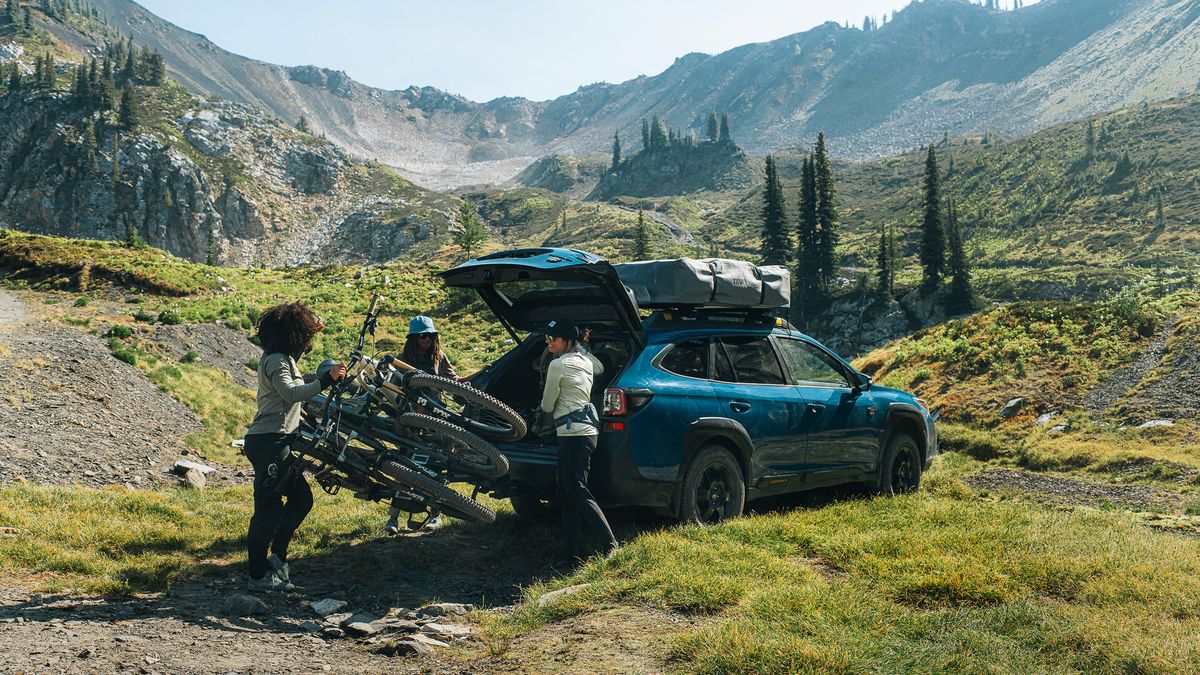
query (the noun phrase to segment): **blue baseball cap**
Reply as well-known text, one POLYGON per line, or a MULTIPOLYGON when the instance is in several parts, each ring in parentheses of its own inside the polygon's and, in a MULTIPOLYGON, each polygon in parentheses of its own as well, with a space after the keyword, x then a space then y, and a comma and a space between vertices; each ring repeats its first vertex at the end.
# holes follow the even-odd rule
POLYGON ((415 334, 438 333, 433 321, 431 318, 424 316, 417 316, 410 321, 409 326, 409 335, 415 334))

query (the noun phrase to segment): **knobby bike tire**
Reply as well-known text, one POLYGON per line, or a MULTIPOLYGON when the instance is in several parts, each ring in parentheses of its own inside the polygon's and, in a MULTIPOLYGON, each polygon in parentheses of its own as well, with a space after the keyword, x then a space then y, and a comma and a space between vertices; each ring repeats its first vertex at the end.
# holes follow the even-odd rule
POLYGON ((469 452, 447 452, 450 462, 454 467, 475 475, 486 478, 499 478, 509 471, 509 460, 489 442, 470 432, 448 421, 424 414, 410 412, 400 415, 396 420, 398 425, 429 431, 452 440, 466 447, 469 452), (475 460, 469 456, 473 453, 482 456, 482 461, 475 460))
POLYGON ((493 396, 467 385, 442 377, 425 373, 415 373, 408 378, 404 386, 414 389, 422 389, 444 393, 454 398, 462 400, 486 414, 497 418, 498 423, 471 418, 445 408, 443 404, 434 401, 433 406, 441 408, 454 423, 480 436, 498 440, 518 440, 526 435, 527 427, 525 420, 514 410, 493 396))
POLYGON ((429 497, 443 513, 469 521, 487 523, 493 523, 496 518, 495 512, 483 505, 459 493, 447 485, 419 473, 391 460, 385 460, 379 466, 379 470, 388 479, 400 484, 407 489, 414 489, 429 497))

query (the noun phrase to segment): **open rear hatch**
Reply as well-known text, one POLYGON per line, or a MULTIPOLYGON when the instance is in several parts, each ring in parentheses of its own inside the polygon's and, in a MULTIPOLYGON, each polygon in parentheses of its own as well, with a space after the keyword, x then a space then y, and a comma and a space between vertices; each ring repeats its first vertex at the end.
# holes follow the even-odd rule
POLYGON ((540 330, 551 320, 565 320, 596 328, 602 326, 626 332, 638 346, 646 344, 638 309, 631 292, 622 284, 613 266, 604 258, 579 250, 550 248, 527 248, 494 253, 459 265, 441 274, 447 286, 475 289, 516 341, 523 339, 518 331, 528 334, 540 330))

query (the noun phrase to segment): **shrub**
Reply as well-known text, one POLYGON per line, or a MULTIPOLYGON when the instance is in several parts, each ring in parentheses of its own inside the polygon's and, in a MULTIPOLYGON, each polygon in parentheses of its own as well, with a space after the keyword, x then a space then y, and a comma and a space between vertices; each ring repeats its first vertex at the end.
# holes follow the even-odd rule
POLYGON ((158 321, 165 325, 178 325, 182 323, 182 318, 176 310, 170 309, 161 312, 157 317, 158 321))
POLYGON ((114 325, 109 330, 107 334, 110 337, 118 339, 126 339, 132 336, 132 329, 123 325, 114 325))
POLYGON ((197 361, 199 356, 197 352, 193 351, 188 351, 181 359, 181 363, 193 363, 197 361))
POLYGON ((150 323, 154 321, 156 316, 142 309, 138 309, 138 311, 132 314, 133 319, 139 322, 150 323))
POLYGON ((86 307, 90 302, 89 298, 85 296, 81 296, 75 300, 74 305, 76 307, 86 307))
POLYGON ((136 352, 134 350, 125 348, 114 350, 114 356, 120 360, 135 366, 137 365, 138 359, 136 352))
POLYGON ((245 365, 249 369, 257 372, 260 364, 259 358, 255 357, 247 361, 245 365))

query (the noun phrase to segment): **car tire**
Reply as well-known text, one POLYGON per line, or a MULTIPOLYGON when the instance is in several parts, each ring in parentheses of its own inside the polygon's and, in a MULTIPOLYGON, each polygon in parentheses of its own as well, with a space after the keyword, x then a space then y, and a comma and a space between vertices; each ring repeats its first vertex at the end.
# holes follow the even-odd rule
POLYGON ((713 445, 703 447, 689 464, 682 481, 680 496, 679 518, 680 522, 709 525, 742 515, 745 506, 746 486, 741 467, 733 455, 724 447, 713 445))
POLYGON ((898 432, 889 438, 881 467, 879 490, 881 494, 891 497, 916 491, 919 487, 922 473, 920 452, 914 439, 906 433, 898 432))

